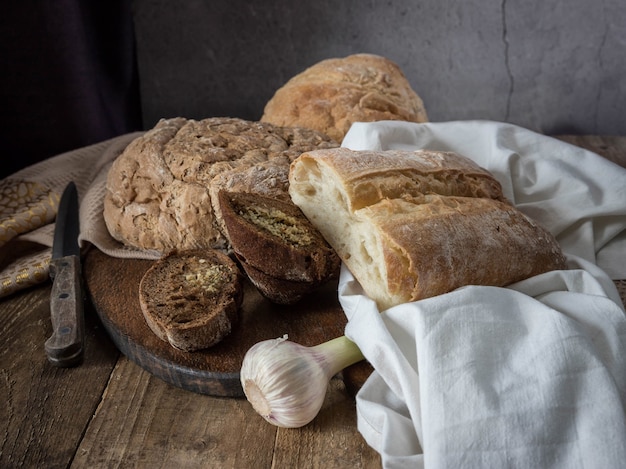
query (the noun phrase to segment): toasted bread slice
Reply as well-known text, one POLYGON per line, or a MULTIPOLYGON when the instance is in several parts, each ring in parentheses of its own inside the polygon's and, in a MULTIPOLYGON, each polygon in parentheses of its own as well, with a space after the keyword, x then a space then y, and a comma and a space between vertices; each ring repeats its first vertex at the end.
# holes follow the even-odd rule
POLYGON ((142 312, 149 327, 156 335, 176 348, 185 351, 193 351, 207 348, 217 343, 230 333, 238 319, 239 308, 243 299, 243 290, 242 275, 237 265, 231 258, 219 251, 207 249, 206 250, 174 251, 154 263, 142 278, 139 288, 139 296, 142 312))
POLYGON ((297 206, 290 202, 250 193, 221 191, 219 195, 220 204, 229 239, 235 253, 249 265, 270 276, 292 281, 317 282, 323 281, 338 271, 340 264, 339 258, 320 233, 309 221, 297 206))
POLYGON ((250 279, 267 298, 278 303, 292 303, 306 293, 314 290, 331 279, 338 276, 340 265, 339 258, 320 233, 292 202, 249 193, 220 191, 219 202, 228 237, 234 252, 244 268, 250 279), (279 291, 282 285, 285 291, 279 291))
POLYGON ((296 281, 270 276, 246 263, 242 258, 239 258, 241 265, 250 281, 264 297, 274 303, 282 305, 289 305, 294 304, 301 300, 303 297, 316 290, 321 286, 321 282, 296 281))

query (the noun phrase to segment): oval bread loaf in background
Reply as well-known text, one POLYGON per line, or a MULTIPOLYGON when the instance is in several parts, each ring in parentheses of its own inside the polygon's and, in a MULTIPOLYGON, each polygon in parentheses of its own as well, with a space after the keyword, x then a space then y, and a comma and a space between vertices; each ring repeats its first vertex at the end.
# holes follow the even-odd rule
POLYGON ((218 251, 209 249, 178 252, 174 251, 155 262, 144 275, 139 286, 139 296, 142 312, 149 327, 160 339, 183 351, 194 351, 206 348, 216 344, 229 334, 238 320, 239 308, 243 300, 243 289, 242 276, 235 262, 226 255, 218 251))
POLYGON ((551 234, 511 205, 503 196, 500 184, 492 175, 469 159, 449 152, 388 150, 384 151, 354 151, 344 148, 308 152, 300 156, 291 166, 289 191, 293 201, 321 232, 362 286, 366 294, 376 301, 381 310, 403 303, 442 294, 466 285, 504 286, 547 271, 565 268, 565 260, 559 245, 551 234))
POLYGON ((368 122, 384 120, 399 120, 419 123, 429 121, 422 100, 413 89, 399 66, 387 58, 372 54, 355 54, 341 58, 330 58, 317 63, 292 78, 275 92, 274 96, 266 104, 261 121, 281 126, 302 127, 319 130, 340 143, 353 122, 368 122))

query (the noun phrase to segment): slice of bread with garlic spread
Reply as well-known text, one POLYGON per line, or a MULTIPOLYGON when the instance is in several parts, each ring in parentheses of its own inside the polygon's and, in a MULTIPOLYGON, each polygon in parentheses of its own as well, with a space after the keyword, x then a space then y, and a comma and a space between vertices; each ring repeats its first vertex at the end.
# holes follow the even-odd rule
POLYGON ((276 303, 287 304, 296 302, 304 295, 314 290, 338 275, 340 266, 339 258, 320 233, 309 221, 297 206, 291 202, 249 193, 219 191, 219 202, 229 241, 235 254, 251 280, 263 295, 276 303))
POLYGON ((243 290, 242 275, 237 265, 231 258, 219 251, 208 249, 205 250, 174 251, 154 263, 142 278, 139 288, 140 305, 145 319, 151 330, 160 338, 178 349, 189 352, 207 348, 219 342, 230 333, 238 319, 239 308, 243 299, 243 290))

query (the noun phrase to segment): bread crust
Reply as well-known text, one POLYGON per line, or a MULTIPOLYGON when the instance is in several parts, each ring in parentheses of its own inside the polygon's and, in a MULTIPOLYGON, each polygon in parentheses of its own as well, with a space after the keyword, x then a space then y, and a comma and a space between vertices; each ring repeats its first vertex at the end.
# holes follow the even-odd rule
POLYGON ((468 284, 498 286, 505 286, 556 268, 564 268, 564 261, 559 246, 550 235, 533 221, 509 204, 492 199, 431 196, 417 204, 401 199, 385 201, 367 209, 363 213, 380 232, 383 240, 383 259, 387 269, 388 293, 400 303, 439 295, 468 284))
POLYGON ((218 248, 229 249, 213 209, 210 193, 211 181, 221 173, 253 166, 259 163, 272 161, 286 166, 305 150, 337 147, 337 143, 325 135, 310 129, 281 128, 270 124, 223 117, 210 118, 197 121, 178 117, 162 120, 152 129, 133 141, 115 161, 108 174, 104 204, 104 217, 107 228, 112 237, 124 244, 139 249, 155 250, 164 253, 174 249, 218 248))
POLYGON ((372 54, 356 54, 345 57, 327 59, 317 63, 293 77, 278 90, 265 106, 261 121, 283 126, 305 127, 321 131, 340 142, 348 131, 353 122, 367 122, 385 120, 400 120, 412 122, 427 122, 428 118, 422 100, 413 89, 399 66, 387 58, 372 54))
POLYGON ((239 309, 243 299, 243 278, 235 262, 223 253, 213 250, 194 250, 192 251, 173 251, 154 263, 143 276, 139 286, 139 298, 142 311, 147 324, 158 337, 178 349, 189 352, 211 347, 220 341, 232 331, 238 321, 239 309))
POLYGON ((257 269, 246 263, 244 259, 239 259, 243 269, 251 282, 264 297, 274 303, 282 305, 291 305, 296 303, 322 286, 321 282, 294 281, 268 275, 261 270, 257 269))
POLYGON ((304 153, 292 166, 290 174, 290 193, 294 202, 317 227, 370 296, 384 309, 397 304, 435 296, 469 284, 503 286, 551 270, 565 268, 565 259, 558 244, 552 235, 509 203, 502 193, 500 185, 491 174, 468 159, 453 153, 422 151, 411 152, 407 151, 358 152, 342 149, 304 153))
MULTIPOLYGON (((505 200, 500 183, 494 178, 492 174, 468 158, 453 152, 445 152, 424 150, 414 151, 395 150, 377 151, 355 151, 341 147, 328 152, 320 151, 306 152, 298 162, 298 168, 302 171, 307 162, 313 159, 331 169, 345 194, 349 210, 354 211, 374 204, 384 199, 396 199, 409 196, 418 198, 426 194, 439 194, 445 196, 482 197, 500 200, 505 200)), ((293 178, 297 179, 297 174, 293 174, 293 178)))

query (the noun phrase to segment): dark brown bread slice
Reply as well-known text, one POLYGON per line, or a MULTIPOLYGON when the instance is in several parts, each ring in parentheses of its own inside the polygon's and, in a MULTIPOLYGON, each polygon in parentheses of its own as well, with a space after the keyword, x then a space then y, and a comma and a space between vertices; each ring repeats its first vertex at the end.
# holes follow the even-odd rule
POLYGON ((195 351, 215 345, 231 332, 238 319, 239 308, 243 299, 242 275, 237 265, 231 258, 219 251, 207 249, 206 250, 174 251, 154 263, 141 280, 139 288, 139 298, 144 317, 151 330, 160 338, 178 349, 185 351, 195 351))
POLYGON ((250 193, 221 191, 218 195, 221 211, 229 240, 238 258, 243 262, 268 276, 294 282, 304 282, 318 284, 324 282, 338 274, 340 265, 339 258, 320 233, 309 221, 297 206, 290 202, 250 193))
POLYGON ((317 230, 294 204, 288 201, 242 192, 222 191, 218 192, 218 198, 227 236, 235 254, 250 280, 264 297, 277 304, 293 304, 339 274, 340 259, 317 230))
POLYGON ((292 281, 270 276, 246 263, 240 259, 241 264, 250 281, 264 297, 274 303, 284 305, 294 304, 310 293, 318 289, 324 282, 292 281))

